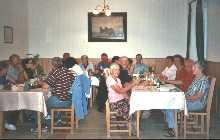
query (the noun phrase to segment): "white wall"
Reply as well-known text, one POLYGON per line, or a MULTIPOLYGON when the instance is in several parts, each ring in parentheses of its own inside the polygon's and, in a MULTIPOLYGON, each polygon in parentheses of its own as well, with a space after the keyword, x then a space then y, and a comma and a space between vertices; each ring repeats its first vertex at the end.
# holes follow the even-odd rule
POLYGON ((208 0, 208 49, 207 54, 208 52, 207 59, 210 61, 216 62, 220 62, 220 26, 220 0, 208 0))
POLYGON ((88 42, 88 19, 87 14, 93 10, 97 4, 101 4, 102 0, 28 0, 29 45, 29 52, 34 54, 39 53, 43 57, 47 57, 62 56, 62 53, 66 52, 70 52, 72 56, 79 57, 83 54, 87 54, 92 58, 98 58, 102 52, 107 52, 111 58, 114 55, 125 55, 129 57, 134 57, 138 53, 142 53, 143 57, 152 58, 159 58, 178 53, 185 56, 186 48, 187 22, 187 0, 111 0, 110 2, 113 12, 127 12, 128 40, 126 43, 119 43, 111 42, 113 43, 88 42))
POLYGON ((4 44, 1 35, 0 48, 0 60, 7 60, 10 55, 14 53, 15 53, 21 56, 22 57, 24 57, 27 52, 28 54, 28 15, 27 0, 0 0, 0 34, 3 35, 3 26, 6 25, 11 26, 13 27, 13 31, 14 37, 13 35, 14 40, 13 44, 4 44))

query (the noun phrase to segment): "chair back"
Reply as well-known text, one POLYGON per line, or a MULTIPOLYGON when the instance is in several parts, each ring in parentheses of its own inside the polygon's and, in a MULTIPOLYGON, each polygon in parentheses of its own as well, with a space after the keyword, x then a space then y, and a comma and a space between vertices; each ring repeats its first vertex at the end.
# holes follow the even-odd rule
POLYGON ((208 96, 206 109, 206 113, 210 113, 212 102, 214 91, 216 80, 216 78, 215 77, 211 77, 209 76, 208 78, 210 82, 210 88, 209 86, 208 96))
POLYGON ((109 114, 110 112, 110 108, 108 99, 107 99, 105 104, 106 106, 106 114, 109 114))

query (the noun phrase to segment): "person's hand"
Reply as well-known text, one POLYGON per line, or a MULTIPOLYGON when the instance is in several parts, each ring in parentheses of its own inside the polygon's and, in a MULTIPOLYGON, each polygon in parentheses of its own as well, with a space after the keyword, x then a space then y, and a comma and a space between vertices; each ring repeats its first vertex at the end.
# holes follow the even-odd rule
POLYGON ((141 80, 142 79, 138 78, 134 80, 133 81, 134 85, 138 85, 141 81, 141 80))

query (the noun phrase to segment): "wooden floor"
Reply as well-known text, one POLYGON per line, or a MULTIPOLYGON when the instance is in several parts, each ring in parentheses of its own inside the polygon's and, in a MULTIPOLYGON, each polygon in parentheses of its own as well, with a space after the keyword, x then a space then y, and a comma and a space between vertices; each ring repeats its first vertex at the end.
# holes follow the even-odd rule
MULTIPOLYGON (((103 113, 98 112, 95 106, 92 107, 94 108, 90 109, 89 108, 89 113, 86 119, 79 122, 79 128, 74 130, 73 134, 68 133, 70 132, 61 131, 57 131, 52 135, 49 133, 43 133, 42 139, 47 139, 99 139, 106 139, 105 117, 103 113)), ((151 115, 149 118, 141 120, 141 138, 148 139, 169 139, 163 135, 167 133, 165 132, 167 131, 163 130, 165 128, 165 124, 163 116, 161 112, 157 110, 153 110, 151 111, 151 115)), ((1 136, 0 138, 15 139, 37 139, 37 137, 36 133, 32 133, 30 132, 31 124, 26 122, 22 125, 17 126, 17 131, 14 132, 10 131, 6 131, 2 138, 1 136)), ((220 138, 220 119, 216 117, 218 116, 213 115, 212 120, 210 132, 210 138, 220 138)), ((129 137, 125 134, 119 134, 115 133, 117 134, 113 134, 112 139, 133 139, 137 138, 135 136, 129 137)), ((188 136, 188 138, 204 138, 204 136, 200 135, 196 135, 192 136, 188 136)))

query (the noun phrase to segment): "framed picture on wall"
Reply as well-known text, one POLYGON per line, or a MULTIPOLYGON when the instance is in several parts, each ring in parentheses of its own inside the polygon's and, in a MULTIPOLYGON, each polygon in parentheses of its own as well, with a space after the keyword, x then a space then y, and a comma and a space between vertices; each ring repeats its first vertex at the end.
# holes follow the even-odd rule
POLYGON ((4 43, 13 44, 13 27, 9 26, 4 26, 4 43))
POLYGON ((118 13, 112 13, 111 16, 107 16, 103 14, 95 15, 92 13, 88 13, 88 42, 127 42, 127 13, 125 12, 122 12, 118 13))

